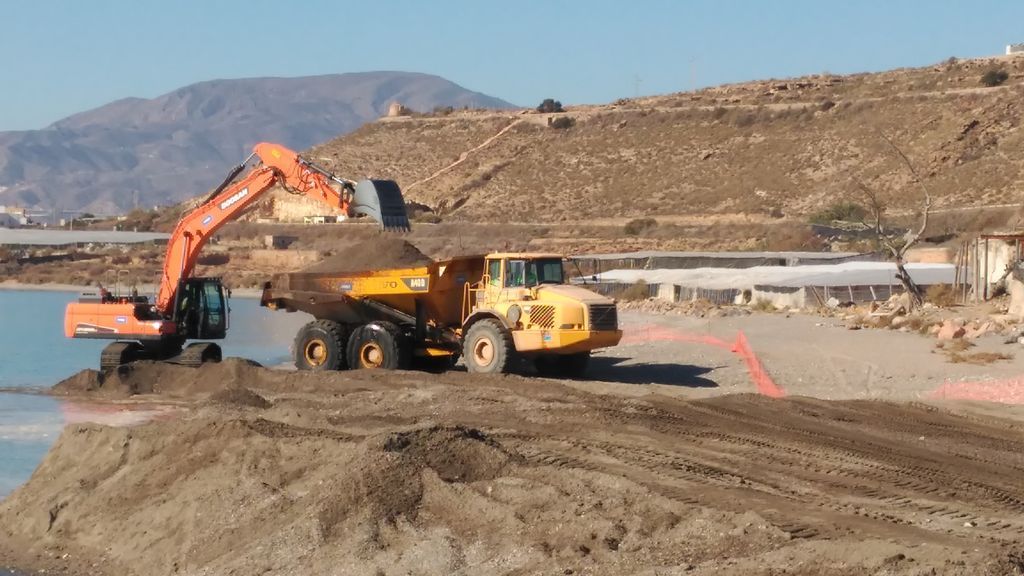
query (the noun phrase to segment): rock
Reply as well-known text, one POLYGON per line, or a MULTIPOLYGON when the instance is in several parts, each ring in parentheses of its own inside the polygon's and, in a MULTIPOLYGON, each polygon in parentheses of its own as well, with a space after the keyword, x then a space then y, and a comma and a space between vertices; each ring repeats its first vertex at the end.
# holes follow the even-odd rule
POLYGON ((903 327, 908 323, 909 320, 906 316, 898 315, 891 318, 890 323, 890 327, 893 329, 899 329, 903 327))
POLYGON ((833 297, 831 297, 827 300, 826 305, 830 308, 837 308, 840 306, 840 302, 837 298, 833 297))
POLYGON ((902 308, 905 310, 911 309, 911 299, 909 294, 905 293, 901 293, 892 296, 888 301, 888 306, 894 309, 902 308))
POLYGON ((965 327, 964 338, 969 339, 975 339, 994 330, 994 324, 991 322, 985 322, 979 326, 966 328, 965 327))
POLYGON ((1010 304, 1008 310, 1008 314, 1018 317, 1024 317, 1024 282, 1012 277, 1007 280, 1007 290, 1010 295, 1010 304))
POLYGON ((965 334, 966 331, 962 325, 957 325, 955 320, 945 320, 939 328, 936 335, 938 340, 950 340, 962 338, 965 334))

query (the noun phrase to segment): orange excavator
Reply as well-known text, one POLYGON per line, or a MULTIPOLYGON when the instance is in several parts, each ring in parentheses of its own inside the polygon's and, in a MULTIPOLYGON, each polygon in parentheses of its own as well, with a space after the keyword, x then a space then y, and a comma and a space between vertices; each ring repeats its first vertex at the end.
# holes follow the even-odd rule
POLYGON ((260 143, 255 146, 252 154, 236 167, 204 201, 181 218, 168 242, 159 289, 154 302, 143 296, 114 296, 102 287, 96 294, 85 294, 76 302, 68 303, 65 316, 65 335, 70 338, 114 339, 101 353, 100 368, 106 370, 139 359, 169 360, 190 365, 221 360, 221 348, 213 342, 194 342, 185 347, 188 340, 216 340, 225 338, 228 327, 228 310, 221 278, 192 276, 200 251, 209 238, 226 223, 236 218, 269 190, 278 184, 294 194, 303 194, 345 211, 350 217, 365 216, 375 220, 386 230, 408 231, 410 227, 401 190, 394 181, 369 179, 356 182, 338 177, 282 146, 270 143, 260 143), (255 156, 259 161, 242 179, 235 181, 255 156))

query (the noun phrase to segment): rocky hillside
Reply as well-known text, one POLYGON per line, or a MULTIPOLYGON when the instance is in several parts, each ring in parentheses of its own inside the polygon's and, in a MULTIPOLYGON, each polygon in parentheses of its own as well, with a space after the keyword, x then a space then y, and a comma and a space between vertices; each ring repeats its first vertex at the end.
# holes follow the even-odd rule
POLYGON ((945 62, 931 67, 847 76, 818 76, 730 85, 693 92, 618 101, 610 105, 571 107, 561 114, 539 114, 531 111, 454 113, 446 116, 383 119, 314 149, 309 154, 343 173, 394 178, 402 185, 409 199, 431 206, 444 221, 546 224, 565 223, 620 226, 632 219, 652 216, 660 222, 658 243, 630 236, 631 247, 764 247, 770 229, 807 223, 810 216, 843 199, 857 197, 857 180, 876 190, 894 213, 909 213, 919 207, 922 195, 896 152, 884 141, 883 133, 906 153, 935 197, 937 227, 955 228, 975 218, 972 212, 950 217, 966 208, 1020 203, 1023 182, 1021 125, 1024 57, 945 62), (1004 70, 1009 76, 1000 86, 984 87, 980 77, 991 69, 1004 70))
POLYGON ((0 133, 0 203, 32 207, 86 210, 99 213, 117 213, 139 206, 163 205, 193 197, 218 184, 232 165, 240 161, 256 141, 276 141, 299 150, 348 132, 384 114, 393 100, 415 111, 429 111, 438 106, 481 108, 509 108, 507 102, 468 90, 437 76, 399 72, 373 72, 296 78, 262 78, 201 82, 153 99, 128 98, 62 120, 43 130, 0 133))

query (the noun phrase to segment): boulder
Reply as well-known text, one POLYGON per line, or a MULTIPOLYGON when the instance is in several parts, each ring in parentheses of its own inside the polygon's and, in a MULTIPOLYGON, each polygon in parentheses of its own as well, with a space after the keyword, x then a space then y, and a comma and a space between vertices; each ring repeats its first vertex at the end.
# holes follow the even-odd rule
POLYGON ((995 327, 994 322, 985 322, 977 326, 968 327, 964 329, 964 338, 971 339, 975 339, 993 331, 995 327))
POLYGON ((1024 282, 1018 279, 1012 277, 1007 280, 1007 288, 1010 295, 1010 302, 1008 314, 1017 318, 1024 318, 1024 282))
POLYGON ((957 324, 955 320, 945 320, 939 328, 936 335, 938 340, 951 340, 963 338, 966 332, 965 328, 961 325, 957 324))

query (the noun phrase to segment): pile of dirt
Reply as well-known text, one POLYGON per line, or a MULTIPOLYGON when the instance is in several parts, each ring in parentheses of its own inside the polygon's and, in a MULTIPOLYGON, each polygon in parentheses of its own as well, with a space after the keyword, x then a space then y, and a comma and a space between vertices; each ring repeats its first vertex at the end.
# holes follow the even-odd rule
POLYGON ((212 402, 236 406, 245 406, 260 409, 266 409, 271 407, 272 403, 262 396, 247 388, 241 387, 234 387, 216 392, 210 396, 210 401, 212 402))
MULTIPOLYGON (((451 373, 440 375, 376 371, 301 373, 267 370, 238 361, 196 369, 140 363, 124 374, 113 373, 101 384, 143 388, 134 378, 150 376, 154 392, 219 400, 195 403, 187 415, 128 428, 69 425, 31 479, 0 504, 0 562, 36 568, 40 558, 66 559, 72 574, 320 574, 495 573, 606 574, 680 572, 699 574, 998 574, 1017 559, 1024 520, 1019 423, 975 414, 967 418, 929 406, 865 401, 830 402, 804 398, 777 400, 745 394, 694 401, 658 395, 592 393, 554 381, 451 373)), ((89 373, 70 380, 88 389, 96 380, 89 373)))
POLYGON ((51 389, 52 394, 62 396, 91 396, 109 399, 117 399, 140 395, 159 395, 171 398, 201 399, 218 392, 228 393, 227 387, 238 386, 255 379, 255 371, 261 368, 260 363, 240 358, 228 358, 219 363, 207 363, 197 367, 189 367, 166 362, 140 361, 120 366, 115 370, 107 372, 86 369, 54 385, 51 389))
POLYGON ((444 482, 465 484, 496 479, 511 470, 510 466, 523 460, 517 453, 508 450, 479 430, 458 426, 452 427, 434 426, 426 428, 372 437, 365 442, 362 453, 348 467, 349 472, 340 480, 350 487, 333 498, 320 510, 318 517, 322 534, 327 538, 357 529, 352 523, 369 527, 375 540, 380 538, 380 530, 396 523, 416 521, 423 504, 425 485, 424 471, 444 482))
POLYGON ((427 266, 432 260, 405 239, 380 236, 381 237, 356 243, 339 250, 334 254, 305 269, 301 272, 320 273, 356 272, 386 268, 405 268, 427 266))

